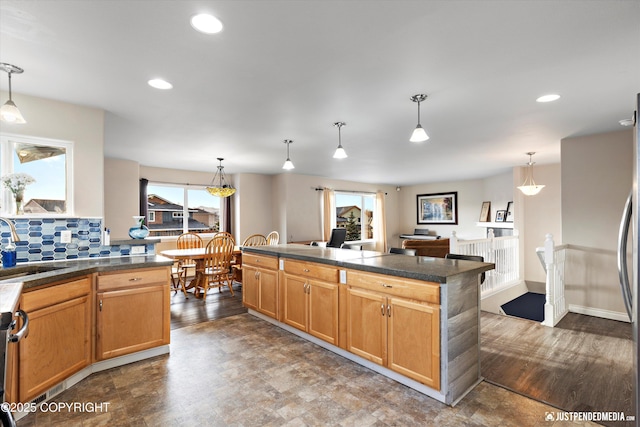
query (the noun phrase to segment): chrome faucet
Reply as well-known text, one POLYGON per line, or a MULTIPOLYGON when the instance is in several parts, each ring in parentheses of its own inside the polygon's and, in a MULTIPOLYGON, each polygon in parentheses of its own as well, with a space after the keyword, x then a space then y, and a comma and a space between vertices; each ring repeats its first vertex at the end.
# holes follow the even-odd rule
POLYGON ((4 222, 9 226, 11 233, 11 238, 13 242, 19 242, 20 240, 17 233, 16 229, 12 221, 6 218, 2 217, 0 217, 0 221, 4 222))

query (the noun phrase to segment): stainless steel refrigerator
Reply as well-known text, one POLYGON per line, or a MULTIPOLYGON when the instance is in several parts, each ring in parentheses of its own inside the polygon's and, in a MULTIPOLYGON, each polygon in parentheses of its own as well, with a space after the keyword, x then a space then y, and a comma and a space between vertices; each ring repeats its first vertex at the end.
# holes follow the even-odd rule
POLYGON ((633 383, 635 390, 634 407, 635 425, 640 427, 640 420, 638 416, 638 410, 640 406, 640 378, 638 370, 638 358, 640 354, 640 340, 638 334, 638 311, 640 304, 640 296, 638 292, 638 286, 640 271, 640 190, 639 186, 640 180, 640 125, 638 121, 638 112, 640 108, 640 94, 636 94, 636 108, 632 116, 634 145, 633 182, 632 189, 625 205, 618 238, 618 268, 622 293, 626 309, 632 324, 632 332, 634 343, 634 351, 633 355, 634 373, 633 383), (632 267, 629 275, 627 250, 629 246, 632 251, 632 267), (630 245, 627 237, 631 238, 630 245))

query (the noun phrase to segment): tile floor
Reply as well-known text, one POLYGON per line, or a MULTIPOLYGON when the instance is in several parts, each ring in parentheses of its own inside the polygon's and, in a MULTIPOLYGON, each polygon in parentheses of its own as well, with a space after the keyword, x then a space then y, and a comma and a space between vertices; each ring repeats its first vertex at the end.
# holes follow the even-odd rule
POLYGON ((172 331, 171 354, 97 373, 56 397, 54 402, 109 402, 108 412, 38 412, 30 414, 18 422, 18 427, 63 425, 68 426, 493 426, 533 426, 554 427, 568 425, 590 426, 597 424, 545 421, 546 412, 557 413, 554 408, 487 383, 481 383, 455 407, 449 407, 248 314, 242 314, 210 322, 206 322, 172 331))

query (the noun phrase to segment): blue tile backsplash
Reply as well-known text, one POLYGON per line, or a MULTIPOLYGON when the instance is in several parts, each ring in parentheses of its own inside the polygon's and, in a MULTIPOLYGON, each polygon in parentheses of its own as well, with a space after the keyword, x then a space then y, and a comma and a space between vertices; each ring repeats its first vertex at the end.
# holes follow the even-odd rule
MULTIPOLYGON (((15 243, 18 263, 42 261, 64 260, 97 257, 117 257, 130 255, 131 244, 123 244, 104 246, 101 243, 102 218, 12 218, 20 241, 15 243), (60 235, 62 230, 71 230, 71 243, 61 243, 60 235)), ((0 222, 0 239, 3 248, 8 244, 11 236, 9 227, 5 224, 0 222)), ((155 244, 146 244, 146 254, 155 254, 155 244)))

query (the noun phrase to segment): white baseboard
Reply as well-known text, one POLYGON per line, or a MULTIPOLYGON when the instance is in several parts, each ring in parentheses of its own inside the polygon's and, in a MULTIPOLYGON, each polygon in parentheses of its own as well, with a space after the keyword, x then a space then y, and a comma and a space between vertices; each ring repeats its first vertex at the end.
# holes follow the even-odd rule
POLYGON ((608 310, 594 308, 581 306, 570 304, 569 307, 569 311, 573 313, 582 314, 602 318, 630 323, 630 320, 628 316, 625 312, 616 312, 608 310))

